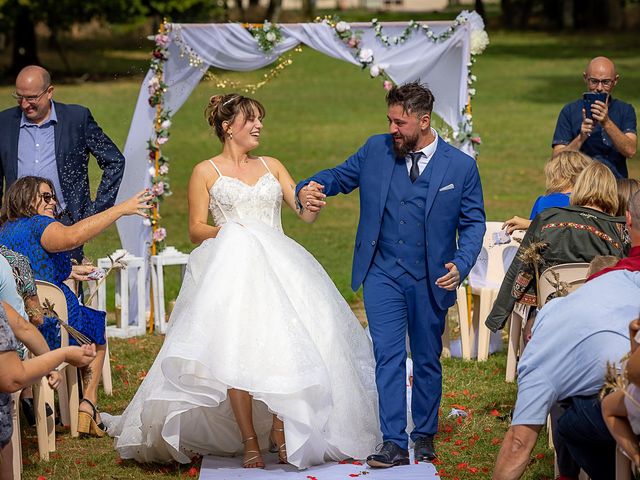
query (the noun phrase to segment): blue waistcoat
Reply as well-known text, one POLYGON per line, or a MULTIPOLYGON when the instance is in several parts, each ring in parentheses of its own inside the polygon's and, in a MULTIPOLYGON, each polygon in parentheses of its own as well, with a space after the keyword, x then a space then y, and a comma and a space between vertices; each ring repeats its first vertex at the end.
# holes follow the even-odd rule
POLYGON ((398 159, 395 164, 387 197, 384 210, 377 250, 373 261, 394 279, 407 272, 417 280, 421 280, 427 276, 425 234, 425 202, 429 186, 432 162, 428 163, 425 169, 415 182, 411 183, 404 159, 398 159))

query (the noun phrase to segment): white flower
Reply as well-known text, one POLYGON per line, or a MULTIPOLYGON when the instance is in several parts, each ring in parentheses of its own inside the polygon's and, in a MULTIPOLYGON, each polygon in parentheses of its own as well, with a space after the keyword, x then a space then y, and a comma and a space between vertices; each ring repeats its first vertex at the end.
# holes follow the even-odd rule
POLYGON ((154 177, 156 173, 155 171, 155 167, 151 166, 148 170, 150 176, 154 177))
POLYGON ((484 30, 485 26, 484 22, 481 17, 478 13, 474 11, 470 12, 464 9, 455 19, 461 22, 466 21, 470 24, 472 32, 484 30))
POLYGON ((168 119, 166 120, 164 120, 161 124, 161 128, 164 129, 168 129, 170 128, 172 124, 170 120, 168 119))
POLYGON ((468 92, 470 96, 474 96, 476 93, 476 89, 474 88, 470 88, 468 91, 468 92))
POLYGON ((374 18, 370 21, 373 23, 377 23, 378 21, 378 19, 376 18, 374 18))
POLYGON ((372 62, 373 60, 373 51, 370 49, 361 49, 358 55, 359 60, 361 63, 368 64, 372 62))
POLYGON ((347 22, 343 21, 339 21, 336 25, 335 28, 338 33, 343 33, 351 29, 350 25, 347 22))
POLYGON ((159 167, 159 171, 160 175, 166 175, 169 171, 169 169, 168 165, 164 164, 159 167))
POLYGON ((383 35, 382 37, 381 35, 381 41, 386 44, 387 43, 389 42, 389 37, 387 35, 383 35))
POLYGON ((274 32, 271 31, 267 33, 265 37, 267 41, 272 42, 273 42, 276 40, 276 36, 274 32))
POLYGON ((378 65, 372 65, 370 68, 369 72, 371 77, 374 78, 378 76, 381 72, 381 71, 378 65))
POLYGON ((470 51, 472 55, 478 55, 482 53, 489 44, 489 38, 487 33, 483 30, 479 31, 472 31, 470 41, 470 51))
POLYGON ((272 23, 267 20, 265 20, 263 24, 263 31, 268 32, 270 28, 272 23))
POLYGON ((149 227, 151 226, 151 220, 148 218, 144 218, 142 221, 143 225, 149 227))
POLYGON ((472 120, 472 114, 468 113, 467 112, 464 116, 464 117, 467 122, 471 122, 472 120))

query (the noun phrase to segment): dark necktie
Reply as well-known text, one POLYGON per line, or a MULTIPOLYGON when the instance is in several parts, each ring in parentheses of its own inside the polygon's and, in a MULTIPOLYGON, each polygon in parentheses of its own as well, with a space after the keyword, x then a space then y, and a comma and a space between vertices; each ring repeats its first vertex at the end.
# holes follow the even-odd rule
POLYGON ((423 154, 423 153, 419 151, 417 152, 410 152, 409 155, 411 158, 411 166, 409 174, 410 179, 413 184, 420 174, 418 163, 423 154))

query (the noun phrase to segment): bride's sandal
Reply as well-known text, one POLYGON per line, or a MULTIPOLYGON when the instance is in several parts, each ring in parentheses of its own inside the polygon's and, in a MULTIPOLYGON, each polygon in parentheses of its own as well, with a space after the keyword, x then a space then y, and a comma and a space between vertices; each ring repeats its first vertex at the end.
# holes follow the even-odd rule
MULTIPOLYGON (((243 456, 243 468, 265 468, 265 464, 262 458, 260 451, 258 450, 248 449, 250 450, 245 449, 243 456), (255 455, 248 456, 253 453, 255 455)), ((253 439, 257 442, 257 436, 252 436, 243 440, 242 443, 245 444, 253 439)))
POLYGON ((286 442, 283 442, 279 447, 274 437, 274 432, 282 432, 284 435, 284 428, 272 428, 270 436, 270 442, 269 453, 278 453, 278 459, 280 464, 284 464, 288 463, 287 459, 286 442))
POLYGON ((101 422, 97 424, 97 407, 89 399, 83 398, 80 403, 86 402, 92 409, 92 414, 83 411, 79 411, 78 416, 78 432, 89 435, 93 435, 99 437, 103 437, 106 433, 106 426, 101 422))

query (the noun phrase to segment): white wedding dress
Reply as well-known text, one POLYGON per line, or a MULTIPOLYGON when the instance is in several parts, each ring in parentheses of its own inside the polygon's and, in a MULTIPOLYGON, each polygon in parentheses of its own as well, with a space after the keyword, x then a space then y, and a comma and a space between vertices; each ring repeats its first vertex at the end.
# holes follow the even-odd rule
POLYGON ((222 227, 217 237, 205 241, 191 253, 182 286, 171 317, 164 344, 133 400, 120 417, 112 417, 108 423, 110 435, 116 437, 115 447, 122 458, 132 458, 142 462, 189 461, 194 454, 232 455, 243 453, 241 438, 227 395, 228 388, 247 390, 254 398, 254 423, 262 449, 267 447, 273 412, 284 421, 288 462, 302 468, 332 460, 367 457, 380 440, 372 347, 362 327, 320 264, 302 247, 283 233, 280 219, 282 196, 280 184, 263 162, 266 172, 253 187, 235 178, 221 175, 210 189, 210 209, 216 224, 222 227))

